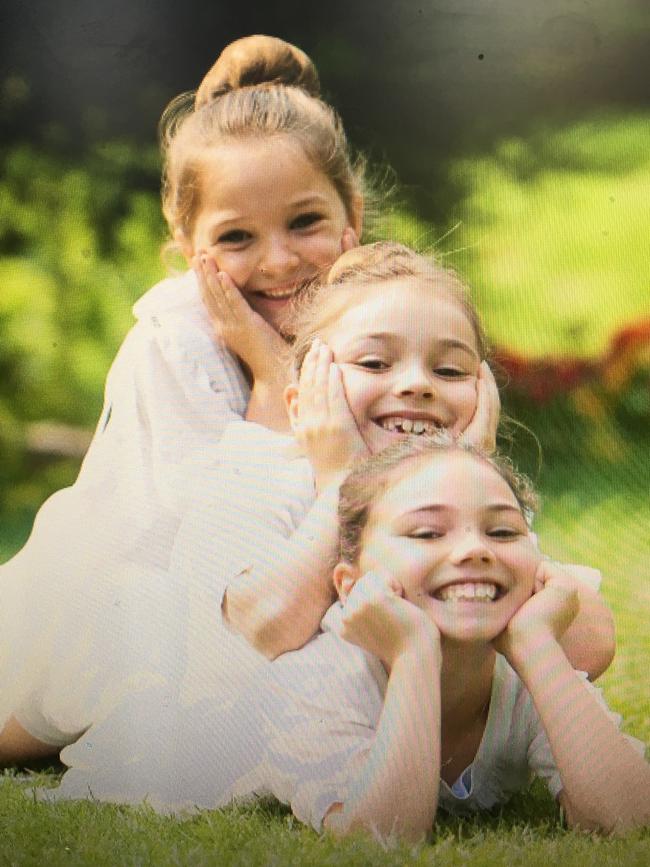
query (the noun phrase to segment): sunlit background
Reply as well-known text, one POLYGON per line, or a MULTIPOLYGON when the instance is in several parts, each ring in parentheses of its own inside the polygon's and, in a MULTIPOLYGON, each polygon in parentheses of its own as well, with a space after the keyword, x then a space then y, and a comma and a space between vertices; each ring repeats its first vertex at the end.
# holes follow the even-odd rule
POLYGON ((383 173, 390 166, 399 186, 375 232, 431 248, 468 278, 498 354, 507 410, 533 430, 542 446, 542 468, 533 436, 516 432, 514 452, 527 470, 537 474, 546 501, 539 526, 543 546, 554 556, 600 567, 606 576, 603 591, 617 613, 620 653, 605 681, 611 702, 628 714, 633 732, 650 740, 647 676, 650 642, 646 611, 650 609, 650 121, 649 71, 650 17, 646 0, 551 0, 535 4, 519 0, 386 2, 376 0, 226 4, 169 0, 6 1, 3 6, 0 78, 0 450, 0 560, 24 542, 39 504, 55 488, 71 483, 101 406, 103 381, 117 347, 130 326, 132 302, 165 273, 158 253, 165 236, 158 200, 159 164, 154 130, 161 111, 174 94, 194 87, 229 40, 260 31, 290 39, 311 54, 320 71, 325 95, 340 109, 351 139, 383 173))

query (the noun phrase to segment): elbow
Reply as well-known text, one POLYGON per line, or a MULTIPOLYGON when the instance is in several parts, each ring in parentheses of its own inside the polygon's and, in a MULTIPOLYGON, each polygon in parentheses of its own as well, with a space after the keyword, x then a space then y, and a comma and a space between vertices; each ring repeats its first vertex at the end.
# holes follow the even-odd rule
POLYGON ((226 621, 231 628, 244 637, 255 650, 271 661, 284 653, 301 647, 310 635, 305 638, 297 634, 295 611, 282 599, 276 599, 268 595, 261 598, 257 595, 236 589, 227 593, 223 614, 226 621))
POLYGON ((594 636, 594 651, 588 671, 590 680, 593 681, 602 675, 609 667, 614 659, 616 647, 616 640, 614 619, 611 611, 607 610, 606 616, 604 616, 598 632, 594 636))

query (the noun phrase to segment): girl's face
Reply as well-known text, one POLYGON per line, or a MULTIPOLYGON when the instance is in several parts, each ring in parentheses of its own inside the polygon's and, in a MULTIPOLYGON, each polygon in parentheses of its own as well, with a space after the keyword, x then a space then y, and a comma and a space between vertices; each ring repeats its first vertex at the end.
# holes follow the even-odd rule
POLYGON ((341 369, 347 400, 360 432, 371 453, 377 453, 405 435, 426 435, 439 427, 458 434, 466 428, 474 413, 477 399, 476 382, 480 361, 476 337, 472 326, 460 305, 444 292, 435 295, 417 286, 414 278, 403 278, 380 284, 374 291, 370 290, 367 299, 346 311, 323 335, 341 369))
POLYGON ((342 235, 349 223, 344 205, 330 180, 308 161, 300 145, 285 134, 261 139, 248 138, 220 145, 212 151, 203 171, 201 189, 202 206, 196 218, 191 238, 182 245, 188 259, 197 253, 206 252, 214 258, 219 269, 229 274, 252 308, 277 330, 281 330, 290 300, 301 282, 312 277, 321 269, 332 264, 341 253, 342 235))
POLYGON ((535 547, 516 499, 510 487, 490 465, 473 456, 458 450, 424 457, 411 463, 412 469, 373 504, 367 526, 364 530, 358 567, 360 575, 370 570, 383 572, 387 570, 403 585, 405 598, 425 610, 447 640, 489 642, 503 631, 513 615, 532 594, 535 574, 541 555, 535 547))

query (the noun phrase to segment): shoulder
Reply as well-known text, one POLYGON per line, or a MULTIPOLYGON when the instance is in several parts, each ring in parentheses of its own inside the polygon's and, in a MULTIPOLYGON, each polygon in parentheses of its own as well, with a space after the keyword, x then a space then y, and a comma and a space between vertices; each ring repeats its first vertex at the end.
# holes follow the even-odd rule
MULTIPOLYGON (((131 377, 136 370, 151 369, 160 377, 165 370, 174 371, 173 378, 189 376, 193 383, 198 375, 212 391, 224 390, 247 394, 248 389, 243 372, 235 357, 217 337, 202 300, 196 278, 191 270, 183 274, 164 279, 145 293, 132 307, 136 322, 122 344, 115 361, 111 373, 113 380, 123 374, 131 377)), ((159 387, 164 388, 165 380, 159 379, 159 387)))

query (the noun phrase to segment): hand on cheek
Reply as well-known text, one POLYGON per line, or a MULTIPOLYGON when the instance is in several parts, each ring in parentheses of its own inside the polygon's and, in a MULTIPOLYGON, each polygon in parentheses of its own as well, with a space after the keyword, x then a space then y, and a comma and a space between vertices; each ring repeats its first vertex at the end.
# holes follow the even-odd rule
POLYGON ((500 399, 498 389, 491 370, 487 362, 483 361, 480 365, 476 381, 476 392, 477 396, 474 414, 461 436, 461 440, 475 447, 490 453, 496 449, 496 438, 500 414, 500 399))
POLYGON ((494 647, 511 661, 522 655, 539 652, 543 645, 549 642, 558 642, 577 615, 579 608, 579 598, 576 580, 563 570, 559 564, 540 559, 535 575, 532 595, 515 613, 502 633, 493 641, 494 647))
POLYGON ((372 571, 361 576, 347 594, 342 596, 343 607, 341 636, 346 640, 361 647, 368 652, 378 657, 389 672, 399 656, 405 652, 417 649, 425 634, 439 641, 439 635, 435 627, 420 608, 403 598, 404 590, 401 584, 390 575, 372 571))

